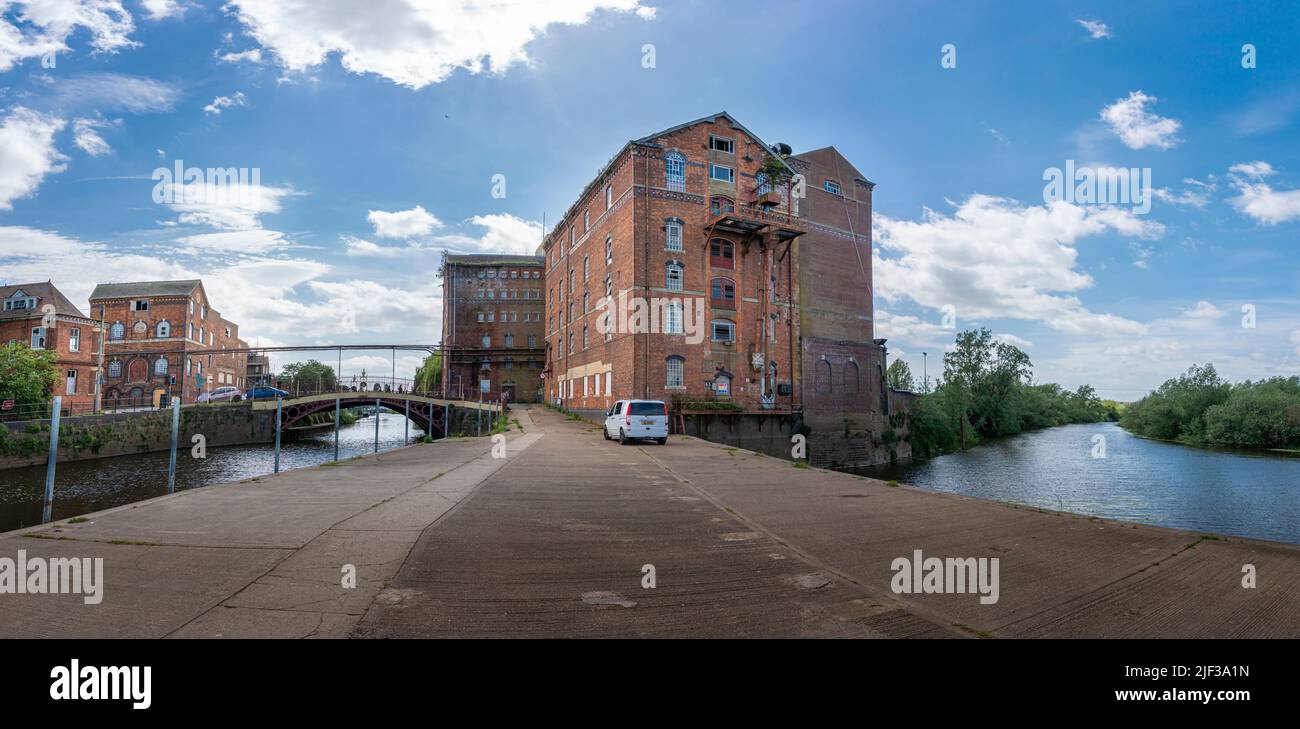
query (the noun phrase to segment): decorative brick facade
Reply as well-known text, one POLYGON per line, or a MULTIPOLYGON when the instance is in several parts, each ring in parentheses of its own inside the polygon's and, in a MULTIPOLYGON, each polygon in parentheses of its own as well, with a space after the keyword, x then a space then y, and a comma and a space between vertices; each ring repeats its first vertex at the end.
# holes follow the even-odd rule
POLYGON ((239 337, 238 326, 222 317, 211 307, 201 280, 100 284, 90 296, 91 310, 105 322, 109 334, 105 343, 106 402, 121 399, 152 399, 159 391, 180 397, 183 402, 194 402, 200 394, 224 386, 247 387, 247 352, 227 352, 248 348, 239 337))
POLYGON ((444 348, 443 389, 454 397, 494 399, 503 396, 513 402, 536 402, 540 399, 543 356, 543 258, 536 256, 487 255, 448 255, 442 262, 443 294, 442 342, 444 348))

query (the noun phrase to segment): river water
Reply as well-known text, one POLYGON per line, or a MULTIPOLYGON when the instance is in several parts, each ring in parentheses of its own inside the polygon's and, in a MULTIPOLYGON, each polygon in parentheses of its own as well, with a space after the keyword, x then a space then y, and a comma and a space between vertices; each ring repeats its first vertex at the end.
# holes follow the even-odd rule
MULTIPOLYGON (((52 518, 58 520, 166 494, 169 452, 160 452, 64 463, 57 465, 52 518)), ((193 458, 184 442, 178 451, 176 482, 177 491, 271 474, 274 469, 274 449, 270 444, 209 448, 204 459, 193 458)), ((0 471, 0 532, 41 523, 46 466, 41 466, 0 471)), ((317 465, 333 459, 333 430, 327 429, 281 441, 281 471, 317 465)), ((375 416, 368 416, 340 429, 340 459, 374 452, 375 416)), ((403 446, 406 418, 397 414, 380 412, 379 447, 381 451, 403 446)), ((410 427, 411 442, 425 435, 413 422, 410 427)))
POLYGON ((1300 543, 1300 457, 1201 449, 1139 438, 1112 423, 1061 426, 991 441, 967 451, 910 464, 860 471, 863 475, 982 498, 1114 519, 1204 532, 1300 543), (1097 447, 1096 435, 1104 439, 1104 457, 1093 457, 1097 447))

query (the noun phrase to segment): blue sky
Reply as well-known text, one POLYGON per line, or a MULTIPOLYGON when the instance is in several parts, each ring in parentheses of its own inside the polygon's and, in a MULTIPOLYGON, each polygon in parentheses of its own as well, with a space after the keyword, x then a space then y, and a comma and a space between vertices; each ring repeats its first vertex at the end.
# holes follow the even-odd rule
MULTIPOLYGON (((919 373, 925 350, 933 373, 955 326, 985 325, 1030 353, 1039 380, 1094 384, 1104 395, 1131 400, 1194 363, 1211 361, 1234 380, 1300 373, 1300 143, 1300 65, 1296 60, 1300 7, 1296 3, 698 2, 624 0, 485 4, 399 0, 356 2, 79 0, 0 3, 0 282, 51 279, 81 306, 95 282, 202 276, 217 309, 240 324, 245 338, 265 345, 437 341, 440 307, 436 269, 440 251, 530 250, 591 177, 628 139, 724 109, 770 142, 787 141, 797 152, 834 144, 875 183, 877 333, 919 373), (1080 165, 1150 169, 1156 193, 1150 210, 1044 201, 1044 170, 1080 165), (230 201, 192 195, 186 205, 155 204, 153 172, 181 160, 186 166, 257 168, 261 180, 230 201), (506 176, 506 197, 491 196, 496 174, 506 176), (1242 68, 1244 44, 1255 47, 1255 68, 1242 68), (955 48, 955 68, 942 64, 947 43, 955 48), (1243 307, 1254 307, 1254 327, 1243 326, 1243 307)), ((354 357, 344 368, 388 367, 378 354, 354 357)))

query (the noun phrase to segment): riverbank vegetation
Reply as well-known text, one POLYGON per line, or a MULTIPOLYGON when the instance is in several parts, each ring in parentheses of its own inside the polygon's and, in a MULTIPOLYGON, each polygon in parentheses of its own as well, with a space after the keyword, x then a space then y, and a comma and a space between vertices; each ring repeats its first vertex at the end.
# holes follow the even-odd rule
MULTIPOLYGON (((1119 419, 1117 409, 1099 399, 1091 386, 1083 385, 1073 392, 1056 384, 1033 384, 1032 363, 1028 355, 1014 345, 997 340, 987 328, 958 333, 954 349, 944 354, 944 372, 931 391, 919 395, 908 419, 909 437, 914 456, 923 458, 967 448, 985 439, 1016 434, 1024 431, 1072 423, 1088 423, 1119 419)), ((895 370, 891 364, 891 380, 904 384, 911 381, 910 373, 895 370)))
POLYGON ((22 406, 47 406, 51 399, 53 390, 58 378, 57 353, 52 350, 33 350, 24 343, 13 342, 0 345, 0 400, 11 400, 22 406))
POLYGON ((1127 407, 1119 422, 1121 426, 1138 435, 1201 446, 1272 449, 1300 449, 1300 377, 1276 378, 1232 384, 1220 377, 1212 364, 1190 367, 1187 372, 1162 384, 1160 388, 1127 407))

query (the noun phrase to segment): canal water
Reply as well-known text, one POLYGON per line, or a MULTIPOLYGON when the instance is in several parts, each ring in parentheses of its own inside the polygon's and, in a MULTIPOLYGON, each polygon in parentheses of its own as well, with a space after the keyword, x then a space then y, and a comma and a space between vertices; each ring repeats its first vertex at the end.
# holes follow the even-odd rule
POLYGON ((1300 543, 1300 457, 1201 449, 1139 438, 1112 423, 1061 426, 991 441, 966 451, 910 464, 864 470, 861 474, 939 491, 1107 518, 1204 532, 1300 543), (1104 444, 1104 457, 1094 457, 1095 450, 1104 444))
MULTIPOLYGON (((162 495, 167 492, 168 451, 64 463, 57 466, 52 518, 58 520, 162 495)), ((187 445, 183 442, 178 450, 176 485, 177 491, 271 474, 274 469, 274 453, 272 444, 208 448, 205 460, 193 458, 187 445)), ((46 466, 28 468, 0 470, 0 532, 41 523, 46 466)), ((327 429, 281 441, 281 471, 321 464, 333 460, 333 429, 327 429)), ((374 452, 375 416, 368 416, 340 429, 340 460, 374 452)), ((379 447, 381 451, 403 446, 406 419, 396 413, 380 412, 379 447)), ((412 442, 424 436, 424 432, 412 422, 409 435, 412 442)))

